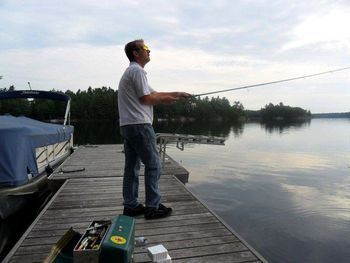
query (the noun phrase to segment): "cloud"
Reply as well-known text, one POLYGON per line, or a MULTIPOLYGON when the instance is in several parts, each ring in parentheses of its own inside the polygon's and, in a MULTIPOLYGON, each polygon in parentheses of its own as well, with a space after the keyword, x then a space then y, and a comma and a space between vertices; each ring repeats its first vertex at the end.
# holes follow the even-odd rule
POLYGON ((293 49, 300 48, 307 46, 317 45, 323 49, 345 48, 350 52, 350 32, 348 28, 350 21, 349 13, 350 9, 349 7, 342 7, 340 8, 334 8, 330 10, 324 10, 316 14, 312 14, 304 17, 302 21, 293 28, 291 35, 291 41, 282 45, 282 51, 285 51, 293 49))
MULTIPOLYGON (((172 2, 156 0, 147 1, 66 1, 48 1, 30 0, 26 1, 1 1, 0 18, 0 73, 5 76, 1 83, 2 87, 12 84, 21 87, 30 79, 35 79, 43 89, 53 85, 52 80, 59 80, 61 87, 85 88, 88 86, 115 85, 128 62, 122 50, 126 42, 138 38, 144 38, 152 49, 152 62, 146 66, 152 86, 159 90, 183 89, 191 93, 201 93, 310 74, 348 65, 349 45, 349 30, 345 27, 350 23, 346 15, 350 10, 349 4, 345 1, 332 2, 311 0, 304 2, 297 1, 286 6, 285 1, 209 1, 205 3, 181 0, 172 2), (69 76, 61 79, 62 75, 69 76)), ((232 101, 240 100, 247 109, 258 109, 270 102, 277 103, 281 101, 287 104, 299 105, 318 112, 331 111, 349 111, 348 105, 350 76, 340 73, 255 89, 219 94, 228 98, 232 101), (317 89, 315 96, 309 93, 317 89), (332 97, 332 103, 326 103, 332 97)))
POLYGON ((332 167, 333 164, 330 159, 326 158, 325 156, 313 154, 301 153, 277 152, 263 152, 250 150, 249 153, 249 158, 255 160, 257 164, 266 167, 267 170, 273 171, 286 172, 298 170, 322 170, 326 168, 332 167))
POLYGON ((338 190, 329 189, 320 187, 320 189, 314 188, 316 187, 287 184, 282 183, 281 187, 292 195, 291 199, 295 204, 294 210, 298 210, 298 214, 302 214, 305 216, 316 214, 337 219, 348 220, 350 219, 350 201, 347 195, 349 188, 349 183, 345 187, 332 184, 333 188, 338 190))
POLYGON ((94 87, 109 86, 115 89, 123 70, 127 67, 128 63, 123 52, 123 47, 119 46, 99 47, 87 45, 78 45, 74 47, 56 48, 48 48, 32 50, 12 50, 1 53, 2 60, 6 65, 6 69, 1 70, 4 77, 1 84, 5 86, 14 85, 18 89, 24 89, 28 87, 26 85, 29 80, 33 88, 38 89, 48 90, 54 89, 65 90, 69 89, 75 91, 79 89, 86 89, 90 86, 94 87))

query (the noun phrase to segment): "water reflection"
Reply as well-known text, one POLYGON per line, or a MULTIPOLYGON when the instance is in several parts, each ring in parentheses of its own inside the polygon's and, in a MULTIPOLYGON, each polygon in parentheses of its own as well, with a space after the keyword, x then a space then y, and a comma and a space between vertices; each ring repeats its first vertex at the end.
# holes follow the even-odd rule
MULTIPOLYGON (((350 234, 349 211, 348 200, 336 195, 324 196, 324 192, 316 188, 319 186, 299 186, 286 183, 280 183, 278 177, 271 180, 263 174, 246 177, 236 177, 235 172, 231 170, 231 178, 214 179, 222 175, 221 171, 215 174, 210 182, 200 182, 188 186, 205 201, 207 205, 217 213, 232 227, 271 262, 346 262, 350 254, 348 248, 350 244, 348 236, 350 234)), ((287 178, 281 178, 283 182, 287 178)), ((229 175, 229 171, 225 172, 229 175)))
MULTIPOLYGON (((12 215, 4 220, 0 219, 0 263, 3 260, 12 248, 24 233, 26 230, 38 215, 41 210, 53 194, 53 193, 49 191, 39 199, 29 205, 18 212, 12 215)), ((57 189, 51 189, 55 191, 57 189)))
MULTIPOLYGON (((234 136, 239 137, 244 132, 244 123, 212 122, 187 122, 165 121, 155 121, 153 125, 156 133, 173 133, 184 134, 203 135, 223 137, 226 138, 233 132, 234 136)), ((78 145, 93 144, 118 144, 122 143, 122 139, 120 135, 118 123, 113 121, 108 122, 104 121, 80 121, 71 124, 75 126, 74 135, 74 143, 78 145)))
MULTIPOLYGON (((285 184, 281 183, 280 185, 283 190, 289 193, 292 201, 295 205, 294 210, 296 214, 306 217, 315 215, 344 220, 349 221, 350 219, 350 200, 347 195, 350 189, 349 184, 346 185, 346 190, 344 189, 340 190, 301 185, 285 184)), ((338 226, 342 229, 342 224, 338 226)))
POLYGON ((309 120, 304 120, 296 122, 290 122, 280 121, 270 122, 260 123, 261 127, 265 129, 268 133, 277 133, 281 134, 291 129, 298 129, 305 128, 309 126, 310 126, 311 120, 312 119, 307 119, 309 120))
POLYGON ((172 133, 185 134, 200 135, 215 136, 227 138, 232 130, 235 136, 239 136, 243 133, 244 127, 244 123, 213 122, 182 122, 182 123, 171 121, 163 121, 161 122, 155 122, 153 126, 156 132, 163 133, 172 133))
POLYGON ((255 166, 265 167, 263 168, 272 171, 278 170, 279 171, 292 171, 309 169, 310 170, 321 170, 332 167, 333 163, 332 158, 328 158, 328 157, 321 154, 309 153, 301 153, 283 152, 279 151, 273 152, 249 151, 249 158, 254 159, 256 163, 255 162, 255 166))
POLYGON ((77 122, 73 122, 72 125, 74 125, 74 144, 78 145, 93 144, 118 144, 122 143, 122 139, 119 132, 119 128, 115 121, 99 121, 101 122, 95 121, 81 121, 77 122))
POLYGON ((246 124, 243 132, 238 138, 232 134, 227 138, 226 145, 222 150, 215 146, 199 145, 180 153, 169 148, 168 152, 174 159, 182 161, 182 165, 191 172, 187 186, 241 235, 270 262, 347 262, 350 257, 350 194, 350 178, 349 163, 350 151, 349 142, 350 126, 348 120, 312 120, 312 122, 297 125, 281 126, 267 130, 257 123, 246 124))

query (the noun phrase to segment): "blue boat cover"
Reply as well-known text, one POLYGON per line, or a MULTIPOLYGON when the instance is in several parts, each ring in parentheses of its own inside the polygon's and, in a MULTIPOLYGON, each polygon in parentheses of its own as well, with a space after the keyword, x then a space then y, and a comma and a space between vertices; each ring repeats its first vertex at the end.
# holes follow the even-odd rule
POLYGON ((70 139, 73 133, 74 127, 72 126, 67 126, 45 123, 22 116, 16 117, 9 115, 0 116, 0 186, 18 186, 24 184, 28 181, 28 172, 35 176, 38 175, 38 169, 36 161, 36 153, 35 148, 44 146, 65 141, 70 139))

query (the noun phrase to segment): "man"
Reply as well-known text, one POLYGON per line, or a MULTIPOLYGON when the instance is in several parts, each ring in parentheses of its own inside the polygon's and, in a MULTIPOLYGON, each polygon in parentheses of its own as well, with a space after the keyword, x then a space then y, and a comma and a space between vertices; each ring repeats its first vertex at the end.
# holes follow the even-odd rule
POLYGON ((153 219, 165 217, 171 214, 172 209, 164 206, 160 201, 159 181, 161 165, 156 143, 156 137, 152 126, 153 118, 153 105, 161 103, 171 103, 181 98, 187 98, 192 95, 184 92, 157 92, 151 88, 147 81, 146 72, 143 68, 150 60, 150 51, 142 39, 127 43, 125 47, 125 52, 131 63, 124 73, 120 81, 118 91, 118 105, 120 121, 120 128, 121 134, 124 140, 125 162, 124 175, 123 181, 124 215, 133 216, 144 214, 146 219, 153 219), (140 160, 145 164, 145 200, 146 208, 138 202, 138 190, 139 182, 138 178, 140 167, 140 160))

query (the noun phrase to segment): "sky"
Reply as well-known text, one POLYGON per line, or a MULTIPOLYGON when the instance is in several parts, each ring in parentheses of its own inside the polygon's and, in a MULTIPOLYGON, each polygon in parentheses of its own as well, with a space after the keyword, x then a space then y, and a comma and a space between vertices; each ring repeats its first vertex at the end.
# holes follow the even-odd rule
MULTIPOLYGON (((0 89, 14 85, 16 89, 28 89, 28 82, 36 90, 85 90, 90 86, 95 89, 104 86, 117 90, 120 77, 129 63, 123 49, 127 42, 142 38, 151 49, 151 60, 145 67, 150 85, 157 91, 183 91, 196 94, 302 76, 350 66, 350 0, 330 0, 209 0, 203 1, 169 0, 112 0, 80 0, 50 0, 46 1, 32 0, 0 1, 0 89)), ((212 95, 228 98, 231 102, 240 101, 247 110, 258 110, 269 103, 281 103, 309 110, 313 113, 350 112, 350 69, 320 76, 261 87, 212 95)))

